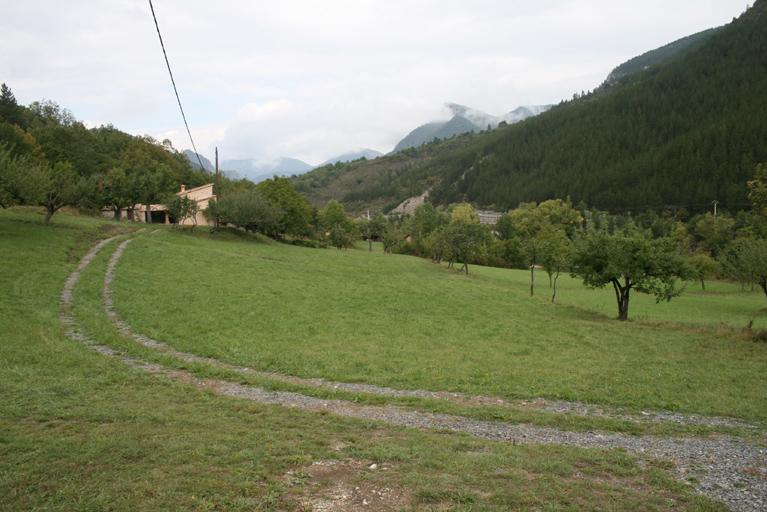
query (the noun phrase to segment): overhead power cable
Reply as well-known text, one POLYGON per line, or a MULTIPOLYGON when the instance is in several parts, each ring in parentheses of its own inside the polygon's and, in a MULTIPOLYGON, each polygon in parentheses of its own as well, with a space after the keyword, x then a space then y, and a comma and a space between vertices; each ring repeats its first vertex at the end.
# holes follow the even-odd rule
POLYGON ((160 42, 173 87, 176 96, 183 120, 185 125, 193 148, 198 160, 201 170, 205 170, 200 158, 200 156, 196 149, 189 126, 187 122, 176 85, 171 69, 166 51, 164 45, 159 26, 152 3, 152 0, 148 0, 160 42))

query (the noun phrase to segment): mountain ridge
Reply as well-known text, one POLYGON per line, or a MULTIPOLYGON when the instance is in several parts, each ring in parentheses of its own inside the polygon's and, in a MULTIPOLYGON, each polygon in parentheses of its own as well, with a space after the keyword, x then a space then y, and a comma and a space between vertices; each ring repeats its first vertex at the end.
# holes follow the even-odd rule
POLYGON ((463 133, 476 132, 496 128, 503 123, 510 124, 516 123, 537 115, 550 109, 554 105, 530 106, 522 106, 502 116, 494 116, 470 107, 454 103, 445 103, 444 107, 451 111, 452 117, 447 121, 443 122, 439 121, 427 123, 413 130, 399 142, 389 154, 395 154, 409 147, 417 147, 427 142, 431 142, 435 139, 447 139, 463 133))

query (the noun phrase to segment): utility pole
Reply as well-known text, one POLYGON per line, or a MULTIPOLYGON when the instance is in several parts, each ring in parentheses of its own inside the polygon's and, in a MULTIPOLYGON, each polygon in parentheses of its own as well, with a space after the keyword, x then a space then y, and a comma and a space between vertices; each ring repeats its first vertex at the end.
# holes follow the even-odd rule
POLYGON ((218 148, 216 147, 215 151, 216 173, 216 182, 215 180, 216 191, 215 193, 217 202, 219 199, 219 171, 218 152, 218 148))
MULTIPOLYGON (((215 184, 216 190, 215 192, 216 202, 220 201, 219 200, 219 166, 218 149, 216 146, 215 152, 216 172, 216 177, 215 184)), ((219 219, 217 215, 215 222, 215 228, 218 229, 219 227, 219 219)))

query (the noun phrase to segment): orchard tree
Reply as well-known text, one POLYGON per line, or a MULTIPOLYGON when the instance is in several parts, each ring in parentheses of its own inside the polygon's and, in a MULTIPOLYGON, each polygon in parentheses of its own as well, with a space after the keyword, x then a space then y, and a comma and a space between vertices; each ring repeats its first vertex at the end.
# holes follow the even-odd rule
POLYGON ((44 223, 48 224, 55 213, 65 206, 77 206, 83 204, 95 195, 96 189, 94 180, 78 175, 71 164, 59 162, 53 165, 36 165, 26 169, 26 188, 22 192, 23 202, 43 206, 46 210, 44 223))
POLYGON ((682 256, 678 254, 670 241, 663 239, 654 240, 648 232, 630 223, 624 230, 620 230, 612 234, 607 231, 591 227, 583 229, 576 236, 572 249, 570 260, 572 276, 582 279, 586 286, 592 288, 602 288, 609 284, 613 285, 618 307, 618 320, 626 320, 628 316, 630 295, 632 289, 642 292, 652 294, 656 297, 656 303, 664 300, 668 301, 682 292, 676 288, 677 279, 686 280, 690 275, 689 266, 682 256))
POLYGON ((371 219, 362 218, 358 222, 358 226, 364 238, 368 239, 369 245, 369 252, 372 252, 372 238, 380 238, 386 225, 386 219, 380 211, 371 219))
POLYGON ((539 240, 537 236, 544 222, 540 211, 535 203, 523 203, 515 210, 509 213, 510 222, 513 236, 519 239, 521 244, 521 252, 531 273, 530 297, 534 296, 534 280, 535 276, 534 271, 537 264, 539 255, 538 252, 539 240))
POLYGON ((442 229, 438 230, 442 239, 442 245, 449 249, 451 258, 449 267, 453 266, 455 259, 460 260, 463 264, 459 272, 465 269, 467 276, 469 272, 468 263, 476 257, 486 246, 491 240, 491 235, 489 227, 480 223, 479 218, 473 206, 468 203, 462 203, 452 208, 450 223, 442 229))
POLYGON ((570 240, 567 236, 565 231, 562 227, 546 223, 537 234, 538 246, 540 254, 540 260, 543 268, 549 276, 550 286, 553 290, 551 301, 554 302, 556 294, 556 283, 561 272, 567 260, 570 249, 570 240))
POLYGON ((95 195, 96 189, 94 180, 79 175, 69 163, 59 162, 53 165, 43 161, 37 162, 24 155, 13 156, 12 151, 5 145, 0 145, 0 203, 4 208, 14 204, 28 204, 42 206, 46 209, 45 224, 49 223, 53 215, 63 207, 82 205, 95 195))
POLYGON ((354 237, 350 233, 340 226, 335 226, 337 227, 332 228, 329 235, 328 240, 332 246, 340 250, 342 249, 346 249, 353 246, 355 241, 354 237))
POLYGON ((24 192, 30 186, 26 182, 31 174, 26 171, 32 165, 28 158, 24 155, 15 155, 11 148, 7 143, 0 143, 0 205, 3 209, 23 201, 24 192))
POLYGON ((455 257, 461 261, 463 265, 459 270, 459 272, 465 269, 466 274, 469 275, 469 270, 468 263, 476 257, 491 239, 490 229, 487 225, 476 222, 453 222, 446 227, 444 232, 448 243, 455 257))
POLYGON ((426 202, 415 208, 413 215, 406 220, 405 229, 412 237, 418 251, 419 257, 421 256, 427 242, 426 241, 431 233, 440 226, 450 222, 450 218, 441 211, 437 209, 430 202, 426 202))
POLYGON ((280 233, 284 233, 295 236, 310 236, 313 230, 312 226, 316 222, 317 208, 295 190, 289 179, 276 176, 273 179, 268 179, 256 185, 256 190, 264 195, 278 208, 285 212, 279 222, 277 229, 280 233))
POLYGON ((356 238, 356 227, 354 221, 346 215, 342 205, 335 200, 330 200, 324 209, 319 212, 318 217, 318 222, 324 233, 328 233, 329 237, 335 229, 338 238, 340 231, 346 232, 352 239, 356 238))
POLYGON ((173 220, 173 226, 178 230, 188 218, 192 221, 191 232, 197 224, 196 216, 199 210, 197 201, 187 196, 180 196, 175 194, 165 201, 167 212, 173 220))
POLYGON ((689 257, 689 261, 691 274, 691 278, 701 283, 702 291, 706 292, 705 284, 705 280, 709 278, 720 270, 720 265, 716 260, 712 258, 708 252, 702 249, 698 249, 689 257))
POLYGON ((710 211, 700 217, 694 224, 694 234, 699 246, 710 253, 715 257, 733 240, 735 233, 735 220, 725 214, 721 214, 714 216, 710 211))
POLYGON ((283 212, 275 207, 265 196, 256 192, 241 193, 223 196, 217 201, 211 200, 206 210, 206 218, 219 218, 222 225, 230 224, 244 229, 247 234, 249 231, 265 233, 273 229, 278 223, 283 212))
POLYGON ((722 263, 725 270, 729 276, 738 280, 744 283, 755 283, 760 286, 767 297, 767 240, 741 239, 736 241, 726 253, 722 256, 722 263))
POLYGON ((394 248, 400 244, 401 244, 405 237, 402 231, 398 228, 394 222, 388 221, 381 232, 381 238, 383 245, 384 253, 392 254, 394 248))

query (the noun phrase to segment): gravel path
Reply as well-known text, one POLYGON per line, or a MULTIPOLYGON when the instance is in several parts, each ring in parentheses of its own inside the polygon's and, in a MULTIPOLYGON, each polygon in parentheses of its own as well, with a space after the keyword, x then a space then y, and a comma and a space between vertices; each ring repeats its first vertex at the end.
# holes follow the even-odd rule
MULTIPOLYGON (((107 347, 98 345, 84 333, 70 313, 73 288, 81 272, 98 252, 113 239, 108 239, 96 245, 83 259, 79 267, 69 278, 62 293, 62 321, 69 326, 68 335, 105 355, 116 358, 137 368, 169 376, 221 394, 271 404, 362 418, 421 429, 439 429, 463 432, 479 437, 501 441, 530 444, 547 443, 581 447, 622 448, 631 453, 666 459, 674 463, 680 479, 694 483, 698 492, 724 502, 734 511, 767 511, 767 439, 755 444, 727 436, 703 439, 681 438, 634 437, 600 432, 571 432, 551 428, 480 421, 455 416, 425 413, 395 406, 377 406, 357 405, 350 401, 320 399, 295 393, 265 391, 259 388, 218 380, 200 380, 188 372, 168 370, 160 366, 125 357, 107 347)), ((552 412, 604 417, 617 417, 634 421, 665 421, 716 426, 754 427, 728 419, 647 411, 637 417, 579 403, 542 400, 511 402, 492 397, 474 397, 456 393, 401 390, 357 384, 327 382, 321 379, 306 379, 260 372, 177 351, 167 345, 135 333, 115 313, 110 292, 115 265, 132 238, 120 244, 109 262, 103 295, 106 311, 122 332, 140 343, 188 361, 197 361, 219 365, 271 378, 310 386, 393 396, 414 396, 478 406, 495 405, 534 407, 552 412)), ((755 430, 755 435, 764 435, 755 430)))

